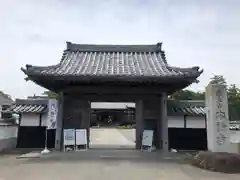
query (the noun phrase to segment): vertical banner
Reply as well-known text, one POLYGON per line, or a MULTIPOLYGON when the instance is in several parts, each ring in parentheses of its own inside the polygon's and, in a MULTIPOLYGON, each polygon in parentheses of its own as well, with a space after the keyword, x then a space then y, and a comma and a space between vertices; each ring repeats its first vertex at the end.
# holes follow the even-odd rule
POLYGON ((57 123, 56 124, 57 120, 58 104, 57 100, 55 99, 50 99, 48 103, 48 112, 47 125, 47 129, 56 129, 57 123))

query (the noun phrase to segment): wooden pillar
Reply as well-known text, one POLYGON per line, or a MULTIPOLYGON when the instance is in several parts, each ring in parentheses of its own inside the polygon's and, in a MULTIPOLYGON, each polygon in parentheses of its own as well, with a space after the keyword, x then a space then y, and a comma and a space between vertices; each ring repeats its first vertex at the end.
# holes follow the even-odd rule
POLYGON ((87 144, 88 142, 87 146, 89 149, 90 135, 90 119, 91 109, 90 102, 89 102, 85 100, 84 102, 83 100, 82 107, 82 121, 81 128, 86 129, 87 133, 87 144))
POLYGON ((39 125, 41 128, 42 124, 42 114, 43 116, 42 112, 39 116, 39 125))
POLYGON ((160 99, 160 105, 161 111, 160 109, 161 115, 161 130, 162 144, 162 148, 163 152, 167 152, 169 151, 168 134, 168 125, 167 108, 167 97, 166 93, 162 93, 162 95, 160 99))
POLYGON ((155 108, 157 123, 157 137, 156 148, 158 149, 162 149, 162 113, 160 107, 161 109, 161 105, 160 103, 161 99, 161 95, 160 97, 158 96, 157 95, 156 100, 157 101, 159 102, 156 102, 156 109, 155 108))
POLYGON ((63 112, 64 100, 64 96, 63 92, 61 92, 58 97, 58 105, 57 122, 56 132, 55 141, 55 149, 60 151, 62 147, 63 141, 62 143, 63 139, 63 112))
POLYGON ((207 119, 206 115, 204 115, 205 127, 206 131, 207 129, 207 119))
POLYGON ((187 115, 184 115, 184 128, 187 128, 187 115))
POLYGON ((142 139, 142 137, 144 128, 143 109, 143 101, 141 100, 137 100, 136 103, 135 113, 136 125, 136 149, 141 149, 142 139))

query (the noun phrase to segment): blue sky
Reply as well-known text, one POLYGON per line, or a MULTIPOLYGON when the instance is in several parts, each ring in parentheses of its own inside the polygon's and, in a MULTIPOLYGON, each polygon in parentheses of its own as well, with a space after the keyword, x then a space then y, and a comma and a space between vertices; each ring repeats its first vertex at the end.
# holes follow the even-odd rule
POLYGON ((202 91, 214 74, 224 75, 229 83, 235 83, 240 88, 240 80, 238 73, 240 70, 240 2, 236 0, 157 0, 64 0, 10 0, 8 1, 0 0, 0 21, 1 25, 0 38, 0 80, 1 84, 0 89, 14 97, 22 98, 34 94, 40 94, 45 90, 34 83, 24 81, 25 76, 20 70, 25 64, 40 65, 51 65, 59 63, 66 41, 71 41, 77 43, 112 44, 151 44, 159 42, 163 42, 163 48, 166 52, 167 59, 169 64, 174 66, 187 67, 197 65, 204 69, 203 75, 199 78, 200 84, 194 84, 188 88, 197 91, 202 91))

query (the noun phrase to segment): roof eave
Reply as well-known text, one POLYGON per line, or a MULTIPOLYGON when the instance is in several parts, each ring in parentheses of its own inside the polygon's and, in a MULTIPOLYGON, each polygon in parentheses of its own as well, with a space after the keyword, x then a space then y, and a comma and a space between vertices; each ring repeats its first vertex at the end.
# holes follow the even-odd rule
POLYGON ((99 81, 106 82, 134 82, 140 82, 159 83, 163 83, 167 80, 174 81, 178 81, 181 79, 185 81, 185 82, 189 82, 189 85, 193 83, 197 83, 200 82, 196 79, 201 75, 202 72, 197 72, 193 74, 186 76, 137 76, 96 76, 88 75, 90 76, 84 75, 80 76, 70 75, 65 75, 49 74, 37 73, 33 71, 30 71, 26 70, 24 71, 27 76, 28 77, 24 79, 35 81, 40 78, 47 78, 48 80, 52 79, 53 80, 57 80, 74 81, 78 81, 83 83, 86 82, 101 82, 99 81))

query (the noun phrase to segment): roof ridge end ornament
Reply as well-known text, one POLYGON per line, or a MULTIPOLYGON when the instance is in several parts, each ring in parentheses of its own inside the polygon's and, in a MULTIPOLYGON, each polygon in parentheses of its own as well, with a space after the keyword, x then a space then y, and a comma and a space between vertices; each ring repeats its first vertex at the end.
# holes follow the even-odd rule
POLYGON ((27 64, 26 65, 26 69, 33 67, 31 66, 33 65, 27 64))
POLYGON ((160 42, 156 44, 157 50, 161 52, 162 50, 162 44, 164 43, 160 42))
POLYGON ((72 48, 72 42, 68 41, 66 41, 66 45, 67 45, 66 49, 69 50, 72 48))

